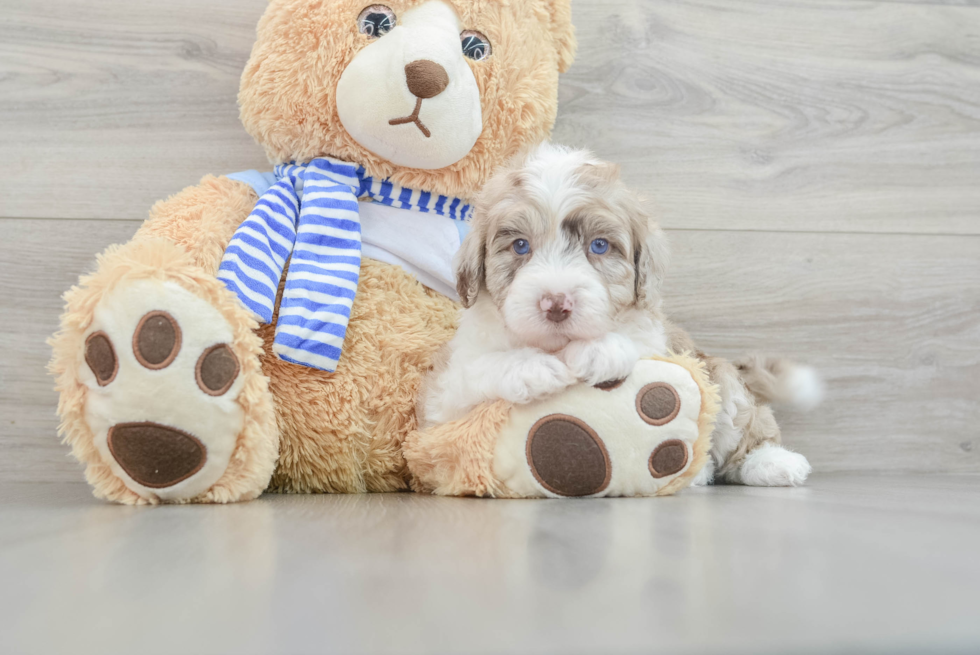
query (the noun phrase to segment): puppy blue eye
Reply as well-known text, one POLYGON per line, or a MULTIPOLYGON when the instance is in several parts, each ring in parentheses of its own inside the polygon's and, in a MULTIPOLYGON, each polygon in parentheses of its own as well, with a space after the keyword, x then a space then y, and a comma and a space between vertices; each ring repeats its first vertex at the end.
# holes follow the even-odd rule
POLYGON ((597 255, 602 255, 608 251, 609 244, 607 240, 599 238, 592 241, 590 248, 591 252, 597 255))
POLYGON ((519 239, 513 242, 513 248, 516 254, 520 255, 524 255, 528 253, 530 249, 530 245, 528 241, 524 239, 519 239))

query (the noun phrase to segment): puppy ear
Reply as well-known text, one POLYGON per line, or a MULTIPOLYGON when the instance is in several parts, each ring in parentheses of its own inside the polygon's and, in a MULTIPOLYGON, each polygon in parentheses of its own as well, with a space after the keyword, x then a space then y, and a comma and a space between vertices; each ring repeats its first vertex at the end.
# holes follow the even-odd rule
POLYGON ((571 0, 543 0, 543 6, 548 18, 548 23, 551 29, 557 51, 559 72, 564 74, 573 62, 577 46, 575 31, 571 18, 571 0))
POLYGON ((484 222, 474 218, 471 230, 465 237, 459 250, 454 257, 454 267, 456 278, 457 293, 464 308, 468 308, 473 305, 484 283, 485 275, 485 231, 482 224, 484 222))
POLYGON ((635 287, 634 304, 651 304, 655 307, 659 306, 659 290, 665 277, 669 263, 669 249, 666 237, 663 232, 650 217, 645 215, 637 200, 631 212, 634 226, 634 263, 635 287))
POLYGON ((617 187, 620 180, 620 174, 621 170, 618 164, 602 161, 590 161, 578 169, 578 178, 579 182, 594 190, 606 190, 617 187))

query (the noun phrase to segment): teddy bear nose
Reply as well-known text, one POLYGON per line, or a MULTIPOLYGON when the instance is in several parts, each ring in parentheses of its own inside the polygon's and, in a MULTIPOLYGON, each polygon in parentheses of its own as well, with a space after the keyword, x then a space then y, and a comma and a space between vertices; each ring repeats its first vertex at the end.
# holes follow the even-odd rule
POLYGON ((405 65, 405 71, 408 88, 412 94, 421 99, 425 99, 435 97, 445 90, 449 83, 449 78, 444 68, 437 63, 429 60, 417 60, 405 65))

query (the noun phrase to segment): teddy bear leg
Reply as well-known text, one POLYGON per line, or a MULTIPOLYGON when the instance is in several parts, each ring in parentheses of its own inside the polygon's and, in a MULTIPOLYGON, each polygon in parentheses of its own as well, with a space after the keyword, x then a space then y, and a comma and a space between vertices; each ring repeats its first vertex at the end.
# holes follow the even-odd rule
POLYGON ((145 239, 109 249, 100 259, 98 271, 69 293, 61 330, 53 341, 55 353, 52 368, 58 378, 63 433, 79 459, 88 465, 86 474, 97 496, 124 503, 194 502, 229 502, 256 497, 269 483, 279 446, 271 396, 260 366, 261 341, 254 332, 255 324, 235 298, 211 274, 198 267, 186 250, 166 239, 145 239))
POLYGON ((471 494, 504 497, 647 496, 672 494, 695 480, 709 460, 710 435, 718 408, 717 388, 709 382, 701 362, 685 355, 640 361, 627 378, 597 385, 579 384, 549 398, 523 405, 513 405, 501 414, 500 402, 479 406, 459 421, 412 434, 406 445, 406 457, 418 488, 440 494, 471 494))
POLYGON ((493 471, 506 487, 521 496, 640 496, 669 495, 692 483, 707 461, 713 420, 718 408, 717 392, 698 361, 685 356, 640 360, 627 378, 593 386, 581 384, 541 402, 514 407, 509 422, 496 442, 493 471))

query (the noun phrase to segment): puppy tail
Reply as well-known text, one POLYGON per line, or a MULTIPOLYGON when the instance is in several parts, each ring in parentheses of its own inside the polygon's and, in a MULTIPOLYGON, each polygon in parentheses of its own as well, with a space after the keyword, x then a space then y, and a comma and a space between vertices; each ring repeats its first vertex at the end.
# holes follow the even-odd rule
POLYGON ((786 405, 798 410, 807 411, 814 409, 822 402, 825 390, 823 380, 814 368, 796 363, 782 358, 757 355, 750 355, 737 359, 734 363, 745 386, 761 402, 786 405))

